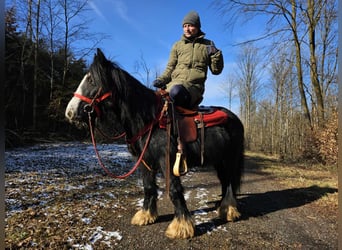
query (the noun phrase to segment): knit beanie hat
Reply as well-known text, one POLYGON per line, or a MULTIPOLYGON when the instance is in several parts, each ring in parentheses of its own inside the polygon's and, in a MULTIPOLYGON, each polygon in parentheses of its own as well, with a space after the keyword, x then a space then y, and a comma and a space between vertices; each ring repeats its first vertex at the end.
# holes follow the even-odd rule
POLYGON ((197 12, 195 11, 191 11, 184 17, 183 21, 183 25, 186 24, 191 24, 199 28, 201 28, 201 25, 200 18, 197 12))

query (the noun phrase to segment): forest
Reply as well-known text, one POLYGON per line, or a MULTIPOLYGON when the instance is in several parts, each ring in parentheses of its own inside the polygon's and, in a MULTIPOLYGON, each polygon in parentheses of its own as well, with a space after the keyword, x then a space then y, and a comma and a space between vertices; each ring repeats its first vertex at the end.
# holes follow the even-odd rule
MULTIPOLYGON (((237 88, 240 105, 239 115, 245 127, 245 140, 246 150, 275 155, 281 159, 293 161, 308 161, 318 163, 335 165, 337 161, 337 95, 338 89, 337 72, 338 39, 337 34, 337 1, 315 0, 260 0, 257 4, 253 1, 243 0, 221 1, 213 0, 212 5, 227 21, 227 25, 231 25, 238 18, 251 19, 258 15, 264 15, 268 20, 263 37, 244 42, 239 45, 240 52, 235 73, 228 77, 224 87, 229 101, 232 97, 232 89, 237 88), (266 71, 271 77, 266 83, 261 80, 260 73, 266 71), (267 88, 270 95, 260 98, 259 94, 260 88, 267 88), (267 38, 269 42, 267 47, 258 46, 260 41, 267 38)), ((14 6, 5 6, 5 81, 4 85, 5 121, 5 138, 7 148, 18 146, 37 141, 85 139, 88 131, 77 129, 65 121, 64 114, 65 108, 73 92, 87 70, 85 56, 99 44, 104 35, 92 34, 93 45, 77 51, 71 46, 71 42, 85 37, 85 22, 82 16, 86 12, 87 0, 18 0, 14 6)))

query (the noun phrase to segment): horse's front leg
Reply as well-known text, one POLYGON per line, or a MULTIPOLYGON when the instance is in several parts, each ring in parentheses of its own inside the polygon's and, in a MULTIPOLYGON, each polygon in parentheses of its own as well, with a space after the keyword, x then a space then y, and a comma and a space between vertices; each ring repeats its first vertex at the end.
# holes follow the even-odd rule
POLYGON ((135 214, 131 220, 131 224, 135 225, 139 225, 139 226, 151 224, 155 222, 158 216, 157 209, 158 187, 156 183, 156 173, 148 170, 143 166, 142 168, 144 192, 144 200, 142 209, 141 209, 135 214))
POLYGON ((180 181, 180 177, 171 176, 170 187, 170 198, 174 205, 175 209, 175 216, 173 220, 168 227, 165 233, 167 237, 172 238, 179 238, 184 239, 193 237, 195 232, 195 227, 190 214, 189 210, 187 208, 183 193, 183 188, 180 181))

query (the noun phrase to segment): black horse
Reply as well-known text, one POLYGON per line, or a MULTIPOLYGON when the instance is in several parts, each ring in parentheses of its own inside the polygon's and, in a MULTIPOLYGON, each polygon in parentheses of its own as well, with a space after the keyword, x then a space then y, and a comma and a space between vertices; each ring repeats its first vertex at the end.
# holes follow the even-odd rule
MULTIPOLYGON (((94 126, 100 126, 108 132, 115 134, 125 131, 128 147, 133 156, 138 156, 142 153, 146 140, 150 140, 142 159, 151 168, 141 167, 144 190, 144 200, 142 209, 133 216, 131 223, 137 225, 147 225, 155 222, 157 218, 157 194, 156 174, 160 169, 164 175, 169 177, 169 196, 174 205, 175 213, 173 220, 166 230, 166 236, 173 238, 185 238, 194 237, 195 227, 185 201, 180 177, 173 174, 171 169, 166 167, 166 159, 169 159, 171 167, 175 161, 177 150, 177 138, 172 135, 169 142, 166 130, 160 127, 157 121, 163 107, 160 96, 157 92, 146 87, 116 64, 106 59, 102 51, 98 49, 89 71, 84 77, 67 107, 65 114, 69 121, 75 123, 87 123, 89 115, 94 126), (169 155, 166 155, 166 145, 169 145, 169 155)), ((225 123, 204 128, 204 142, 203 165, 212 166, 216 169, 218 178, 221 184, 222 196, 218 209, 220 218, 227 221, 233 221, 239 218, 240 214, 237 209, 236 193, 239 189, 243 170, 244 150, 244 131, 242 123, 237 116, 227 109, 220 107, 219 109, 229 115, 225 123)), ((201 139, 186 143, 185 148, 188 166, 199 166, 201 157, 201 139)))

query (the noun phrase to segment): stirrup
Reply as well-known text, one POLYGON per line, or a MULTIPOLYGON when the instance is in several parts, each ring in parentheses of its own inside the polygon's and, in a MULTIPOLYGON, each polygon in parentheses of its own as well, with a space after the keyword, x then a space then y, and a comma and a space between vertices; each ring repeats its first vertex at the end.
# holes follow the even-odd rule
POLYGON ((183 175, 187 173, 187 163, 185 157, 182 157, 182 153, 178 152, 176 154, 176 159, 173 168, 173 173, 175 176, 179 176, 183 175), (180 165, 182 161, 182 164, 183 170, 184 171, 180 172, 180 165))

